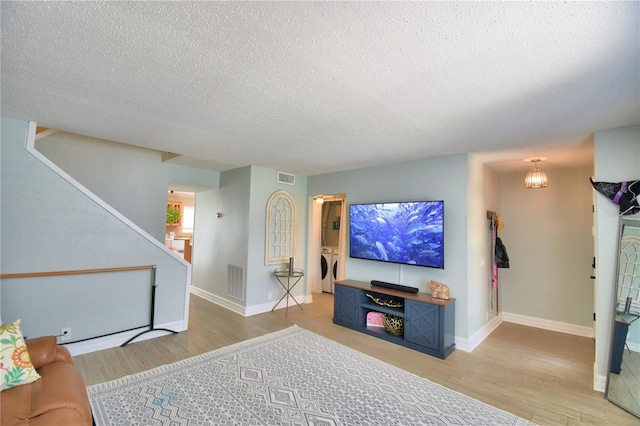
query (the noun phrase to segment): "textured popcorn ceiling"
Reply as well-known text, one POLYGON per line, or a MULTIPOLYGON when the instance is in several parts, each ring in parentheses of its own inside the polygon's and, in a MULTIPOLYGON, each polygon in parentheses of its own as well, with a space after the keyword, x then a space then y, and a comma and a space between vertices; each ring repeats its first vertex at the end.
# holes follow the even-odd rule
POLYGON ((36 121, 41 126, 182 154, 172 161, 224 170, 250 164, 309 175, 453 153, 474 152, 498 171, 530 167, 522 159, 535 156, 549 157, 545 167, 591 163, 593 131, 640 123, 640 27, 638 2, 415 2, 97 2, 5 2, 1 3, 2 116, 36 121))

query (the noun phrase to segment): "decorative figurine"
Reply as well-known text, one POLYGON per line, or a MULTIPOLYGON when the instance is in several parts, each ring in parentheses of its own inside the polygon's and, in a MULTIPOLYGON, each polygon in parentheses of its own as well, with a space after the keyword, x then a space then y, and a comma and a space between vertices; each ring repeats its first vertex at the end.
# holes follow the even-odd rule
POLYGON ((446 300, 450 299, 450 291, 449 287, 445 285, 434 280, 430 280, 428 283, 428 286, 432 291, 431 295, 433 299, 446 300))

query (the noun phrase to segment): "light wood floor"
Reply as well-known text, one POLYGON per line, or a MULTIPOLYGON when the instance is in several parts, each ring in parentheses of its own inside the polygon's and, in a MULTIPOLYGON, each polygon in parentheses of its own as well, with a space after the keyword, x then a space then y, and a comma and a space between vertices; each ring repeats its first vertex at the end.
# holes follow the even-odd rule
POLYGON ((294 324, 377 358, 388 363, 541 425, 640 425, 640 420, 606 400, 602 393, 593 390, 594 341, 590 339, 503 322, 473 353, 454 351, 445 361, 333 324, 333 295, 313 294, 314 304, 303 305, 304 313, 297 306, 289 307, 287 319, 284 309, 246 318, 191 294, 189 331, 133 343, 124 348, 115 348, 73 357, 87 385, 100 383, 169 363, 288 327, 294 324))

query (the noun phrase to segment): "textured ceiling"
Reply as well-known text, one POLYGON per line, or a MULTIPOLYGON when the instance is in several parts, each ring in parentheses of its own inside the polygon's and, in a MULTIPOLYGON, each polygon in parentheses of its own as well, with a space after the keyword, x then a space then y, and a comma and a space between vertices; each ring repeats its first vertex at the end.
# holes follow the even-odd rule
POLYGON ((472 152, 499 172, 530 166, 522 160, 534 156, 548 156, 547 167, 592 163, 592 133, 596 130, 640 124, 640 2, 627 2, 105 2, 2 2, 1 7, 1 107, 3 116, 31 120, 51 128, 181 154, 174 162, 222 170, 253 164, 288 172, 310 175, 453 153, 472 152))

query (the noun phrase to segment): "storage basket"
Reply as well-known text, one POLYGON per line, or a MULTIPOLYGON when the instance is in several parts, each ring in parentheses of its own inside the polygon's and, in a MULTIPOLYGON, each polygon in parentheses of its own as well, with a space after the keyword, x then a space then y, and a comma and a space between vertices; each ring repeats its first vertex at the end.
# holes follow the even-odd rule
POLYGON ((384 313, 383 317, 383 321, 384 327, 387 332, 398 336, 402 336, 404 332, 404 318, 400 316, 393 315, 384 313))

